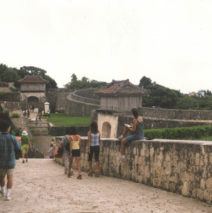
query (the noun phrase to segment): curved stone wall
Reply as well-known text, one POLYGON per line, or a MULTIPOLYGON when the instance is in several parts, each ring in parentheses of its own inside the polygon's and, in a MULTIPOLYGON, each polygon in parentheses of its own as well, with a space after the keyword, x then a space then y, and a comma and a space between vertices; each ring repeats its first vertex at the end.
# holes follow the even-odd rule
POLYGON ((72 98, 72 94, 69 94, 66 100, 65 109, 65 114, 75 116, 90 116, 92 111, 98 109, 99 107, 99 105, 88 102, 87 98, 81 97, 82 99, 81 101, 77 100, 74 98, 72 98))
POLYGON ((99 96, 98 96, 93 93, 96 89, 94 88, 90 88, 86 89, 76 90, 76 91, 72 93, 72 99, 83 102, 92 103, 90 104, 95 104, 99 105, 100 103, 99 96))

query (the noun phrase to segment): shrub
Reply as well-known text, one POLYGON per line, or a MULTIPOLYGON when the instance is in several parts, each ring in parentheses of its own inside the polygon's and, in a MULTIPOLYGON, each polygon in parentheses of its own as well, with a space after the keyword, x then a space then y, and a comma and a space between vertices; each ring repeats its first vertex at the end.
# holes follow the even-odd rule
POLYGON ((202 137, 207 137, 212 136, 212 126, 195 126, 193 127, 189 127, 173 128, 155 129, 149 129, 145 130, 145 137, 150 138, 155 138, 174 139, 198 139, 202 137))

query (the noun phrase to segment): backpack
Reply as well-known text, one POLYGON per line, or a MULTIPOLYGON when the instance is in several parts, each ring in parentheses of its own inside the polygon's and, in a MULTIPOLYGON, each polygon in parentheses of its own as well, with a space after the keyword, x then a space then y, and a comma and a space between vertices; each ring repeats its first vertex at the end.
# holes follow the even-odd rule
POLYGON ((16 160, 17 160, 22 157, 22 153, 21 149, 17 149, 15 143, 14 139, 12 136, 11 138, 14 145, 15 156, 16 160))

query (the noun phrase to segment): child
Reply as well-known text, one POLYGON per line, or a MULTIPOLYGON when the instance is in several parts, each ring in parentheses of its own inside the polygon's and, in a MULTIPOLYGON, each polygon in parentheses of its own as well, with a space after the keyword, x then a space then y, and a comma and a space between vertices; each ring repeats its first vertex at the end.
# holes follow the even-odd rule
POLYGON ((93 154, 95 155, 96 167, 95 177, 99 177, 99 160, 100 140, 100 133, 98 129, 98 126, 96 121, 93 121, 90 125, 90 131, 88 133, 88 152, 89 156, 88 157, 89 167, 89 171, 88 176, 92 176, 93 173, 92 168, 92 160, 93 154))
POLYGON ((28 132, 25 130, 23 130, 21 139, 21 143, 22 157, 23 161, 22 159, 22 163, 28 162, 28 155, 29 149, 31 149, 32 148, 31 143, 28 136, 28 132))
POLYGON ((71 171, 73 159, 75 159, 76 164, 78 169, 78 174, 77 179, 82 179, 80 163, 80 156, 81 140, 80 135, 77 134, 77 131, 75 127, 71 127, 71 132, 70 132, 71 134, 69 140, 70 138, 70 161, 69 166, 68 177, 72 176, 71 175, 71 171))
POLYGON ((53 142, 52 144, 51 142, 50 147, 48 151, 49 157, 50 158, 54 158, 55 147, 53 142))

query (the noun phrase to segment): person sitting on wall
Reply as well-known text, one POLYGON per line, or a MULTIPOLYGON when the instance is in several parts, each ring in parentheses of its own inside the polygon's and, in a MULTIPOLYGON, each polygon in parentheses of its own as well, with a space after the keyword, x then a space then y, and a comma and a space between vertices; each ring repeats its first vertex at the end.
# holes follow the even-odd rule
POLYGON ((125 152, 125 144, 130 141, 143 139, 144 137, 144 130, 143 119, 142 117, 138 115, 138 110, 135 108, 134 107, 131 111, 134 117, 133 122, 129 125, 125 124, 124 130, 123 131, 119 138, 119 139, 121 142, 121 149, 122 159, 124 160, 126 159, 125 152), (126 137, 124 136, 129 132, 133 133, 132 134, 126 137))

